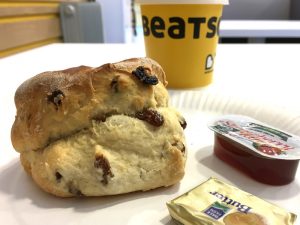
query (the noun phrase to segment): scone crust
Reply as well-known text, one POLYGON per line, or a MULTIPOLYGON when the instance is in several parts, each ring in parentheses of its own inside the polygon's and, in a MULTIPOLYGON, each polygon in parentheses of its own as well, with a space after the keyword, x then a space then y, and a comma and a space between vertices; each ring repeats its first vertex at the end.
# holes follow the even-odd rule
POLYGON ((168 96, 164 87, 167 83, 164 71, 156 62, 148 58, 134 58, 115 63, 106 64, 96 68, 84 66, 58 71, 44 72, 24 82, 17 90, 15 96, 15 103, 17 110, 15 121, 12 127, 11 136, 12 143, 14 147, 18 152, 22 152, 32 150, 37 150, 43 148, 53 141, 69 135, 90 126, 92 119, 103 117, 110 114, 132 114, 145 108, 166 106, 168 102, 168 96), (131 74, 138 66, 142 66, 148 69, 150 73, 158 77, 159 81, 158 85, 145 85, 131 74))

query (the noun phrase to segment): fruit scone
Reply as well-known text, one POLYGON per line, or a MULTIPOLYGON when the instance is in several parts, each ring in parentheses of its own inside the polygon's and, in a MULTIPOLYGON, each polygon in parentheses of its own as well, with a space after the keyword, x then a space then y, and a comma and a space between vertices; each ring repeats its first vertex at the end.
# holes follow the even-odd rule
POLYGON ((186 158, 186 148, 184 132, 186 125, 185 119, 174 109, 168 106, 168 93, 165 87, 167 83, 165 73, 159 64, 148 58, 134 58, 115 63, 106 64, 96 68, 84 66, 58 71, 45 72, 37 75, 26 81, 18 88, 15 94, 16 116, 11 132, 11 139, 15 150, 19 152, 22 165, 35 182, 45 191, 61 197, 82 196, 97 196, 121 194, 140 190, 145 191, 159 187, 172 185, 178 182, 183 178, 186 158))

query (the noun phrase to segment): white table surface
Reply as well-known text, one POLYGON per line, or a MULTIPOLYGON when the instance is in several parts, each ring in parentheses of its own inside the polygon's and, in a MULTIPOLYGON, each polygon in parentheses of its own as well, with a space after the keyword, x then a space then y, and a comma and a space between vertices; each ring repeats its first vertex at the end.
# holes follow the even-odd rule
POLYGON ((275 37, 296 38, 300 38, 300 21, 286 20, 222 20, 220 26, 220 37, 239 37, 260 38, 275 37))
MULTIPOLYGON (((283 113, 290 114, 294 116, 279 124, 298 124, 300 116, 300 106, 299 102, 300 90, 300 65, 299 61, 300 45, 219 45, 215 65, 214 83, 207 88, 195 90, 170 90, 171 96, 171 103, 176 103, 185 115, 190 115, 189 119, 192 123, 186 134, 188 143, 192 136, 199 133, 204 138, 188 144, 189 152, 185 177, 180 184, 168 189, 160 189, 146 193, 138 193, 108 198, 76 199, 59 199, 46 194, 39 190, 24 173, 18 161, 18 154, 14 151, 10 141, 10 131, 15 115, 15 108, 13 99, 16 88, 26 79, 41 72, 49 70, 58 70, 80 65, 99 66, 104 63, 117 61, 131 57, 145 56, 143 45, 136 44, 126 45, 118 44, 53 44, 26 52, 0 59, 0 100, 1 104, 0 129, 0 210, 1 224, 52 224, 173 224, 168 215, 165 202, 183 193, 211 176, 215 176, 242 189, 289 210, 300 216, 300 174, 299 169, 295 181, 288 185, 280 186, 270 186, 259 183, 241 174, 213 156, 212 152, 213 136, 206 127, 206 121, 200 115, 209 114, 225 101, 234 101, 240 103, 233 109, 227 109, 223 112, 241 112, 249 106, 256 108, 264 108, 261 112, 274 111, 278 118, 283 113), (185 110, 187 106, 182 99, 187 96, 194 93, 205 96, 206 105, 210 98, 218 98, 215 102, 198 110, 185 110), (200 143, 203 148, 197 149, 200 143)), ((290 127, 300 136, 300 127, 290 127)), ((277 120, 267 116, 266 120, 277 120)), ((256 115, 263 117, 262 113, 256 115)), ((300 224, 299 218, 296 224, 300 224)))

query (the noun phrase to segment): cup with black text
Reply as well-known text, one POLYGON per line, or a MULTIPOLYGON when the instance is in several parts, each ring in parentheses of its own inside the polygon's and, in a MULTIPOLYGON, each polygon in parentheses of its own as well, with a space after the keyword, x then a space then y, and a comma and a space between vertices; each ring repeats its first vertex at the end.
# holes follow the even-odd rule
POLYGON ((146 56, 155 60, 162 66, 166 73, 168 82, 168 88, 172 88, 176 89, 183 88, 194 88, 206 86, 212 82, 213 77, 214 65, 216 54, 216 49, 219 37, 219 28, 222 14, 223 6, 228 4, 228 0, 137 0, 137 3, 140 4, 141 10, 146 56))

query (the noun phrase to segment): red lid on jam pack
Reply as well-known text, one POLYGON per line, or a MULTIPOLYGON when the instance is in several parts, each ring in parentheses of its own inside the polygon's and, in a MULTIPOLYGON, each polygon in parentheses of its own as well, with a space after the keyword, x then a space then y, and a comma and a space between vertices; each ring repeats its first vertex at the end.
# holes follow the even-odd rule
POLYGON ((219 118, 215 120, 209 124, 209 128, 218 134, 227 138, 244 146, 246 150, 247 150, 253 154, 257 154, 263 157, 272 159, 291 160, 300 160, 300 138, 296 136, 283 131, 277 129, 253 119, 249 117, 238 115, 227 115, 219 118))

